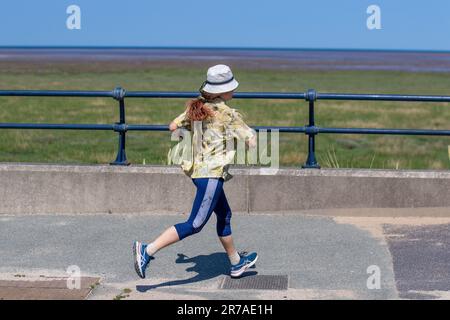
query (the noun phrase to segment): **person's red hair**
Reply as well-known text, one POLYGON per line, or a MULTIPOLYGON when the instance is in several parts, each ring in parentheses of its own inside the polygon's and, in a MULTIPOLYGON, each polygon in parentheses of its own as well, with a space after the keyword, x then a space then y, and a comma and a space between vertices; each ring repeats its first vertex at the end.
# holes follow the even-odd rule
POLYGON ((204 92, 198 98, 192 99, 186 102, 187 114, 187 118, 192 121, 202 121, 213 117, 214 113, 212 109, 206 105, 206 102, 213 99, 217 97, 217 95, 210 95, 204 92))

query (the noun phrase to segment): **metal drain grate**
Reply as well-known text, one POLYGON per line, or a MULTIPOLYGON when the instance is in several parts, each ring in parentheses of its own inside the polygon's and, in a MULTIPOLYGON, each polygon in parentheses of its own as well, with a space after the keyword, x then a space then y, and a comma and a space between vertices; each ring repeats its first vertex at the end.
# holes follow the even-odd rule
POLYGON ((235 279, 228 277, 225 278, 222 284, 222 289, 241 289, 270 290, 288 290, 288 275, 256 275, 254 276, 249 276, 241 278, 235 279))

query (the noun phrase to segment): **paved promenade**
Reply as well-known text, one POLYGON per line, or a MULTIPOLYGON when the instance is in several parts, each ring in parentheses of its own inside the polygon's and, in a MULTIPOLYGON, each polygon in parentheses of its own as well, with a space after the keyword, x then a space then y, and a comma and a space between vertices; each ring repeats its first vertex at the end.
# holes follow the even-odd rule
POLYGON ((450 299, 450 218, 420 218, 420 209, 403 209, 415 211, 412 217, 369 217, 372 209, 360 209, 361 217, 354 210, 347 218, 340 212, 335 217, 332 210, 322 211, 323 215, 306 211, 299 214, 234 214, 232 224, 236 244, 239 250, 251 251, 256 250, 260 256, 256 266, 241 279, 228 281, 229 263, 215 234, 215 217, 213 216, 202 232, 159 252, 150 265, 147 280, 139 279, 133 269, 131 245, 135 239, 150 240, 167 227, 186 218, 182 215, 130 215, 110 214, 86 215, 0 215, 0 299, 17 298, 124 299, 450 299), (68 266, 78 266, 83 280, 81 290, 70 290, 65 286, 68 266))

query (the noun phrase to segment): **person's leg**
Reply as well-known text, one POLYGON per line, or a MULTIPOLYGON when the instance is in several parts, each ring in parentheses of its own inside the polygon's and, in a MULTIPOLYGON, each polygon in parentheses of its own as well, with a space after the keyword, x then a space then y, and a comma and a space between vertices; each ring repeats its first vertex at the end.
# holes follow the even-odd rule
POLYGON ((220 237, 219 235, 219 239, 226 252, 228 256, 232 256, 235 252, 236 254, 236 250, 232 236, 233 235, 228 235, 230 236, 220 237))
POLYGON ((189 219, 185 222, 177 224, 167 229, 151 243, 148 245, 136 241, 133 248, 135 263, 135 270, 141 278, 145 278, 145 270, 153 255, 159 250, 200 231, 208 220, 214 208, 221 193, 223 185, 223 180, 212 178, 202 178, 198 179, 192 179, 197 188, 197 192, 194 201, 193 207, 189 219))
POLYGON ((151 256, 152 256, 158 251, 161 249, 177 242, 180 240, 177 232, 174 226, 168 227, 165 231, 146 247, 146 252, 151 256))
POLYGON ((145 271, 149 263, 153 256, 158 250, 176 242, 180 240, 174 227, 172 226, 164 231, 157 239, 148 245, 147 245, 136 240, 133 246, 134 264, 135 270, 141 278, 145 278, 145 271))
POLYGON ((197 188, 196 194, 190 216, 186 222, 177 224, 168 228, 151 243, 147 247, 147 253, 152 256, 161 249, 179 241, 192 234, 200 232, 201 230, 208 220, 211 214, 213 209, 216 205, 218 198, 222 190, 223 182, 216 179, 202 178, 193 180, 197 188))
POLYGON ((220 241, 226 252, 230 261, 231 265, 235 265, 239 263, 240 259, 240 256, 237 251, 234 244, 233 240, 232 235, 228 235, 230 236, 221 237, 219 236, 220 241))
POLYGON ((222 189, 222 191, 215 208, 214 211, 217 217, 217 234, 219 238, 221 243, 225 250, 229 258, 232 265, 239 263, 240 257, 235 247, 231 233, 231 220, 232 212, 225 195, 225 193, 222 189))
POLYGON ((231 233, 231 219, 232 213, 224 192, 223 190, 214 210, 217 216, 217 233, 222 244, 229 258, 231 265, 231 270, 230 275, 233 277, 240 277, 245 271, 256 263, 258 256, 255 252, 249 254, 243 253, 239 254, 235 247, 231 233))

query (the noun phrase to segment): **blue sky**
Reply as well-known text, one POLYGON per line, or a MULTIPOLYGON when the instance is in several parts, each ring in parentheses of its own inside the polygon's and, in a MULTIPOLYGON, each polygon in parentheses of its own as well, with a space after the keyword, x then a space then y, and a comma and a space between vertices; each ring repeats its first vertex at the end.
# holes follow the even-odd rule
POLYGON ((310 0, 228 0, 224 1, 204 0, 130 0, 126 1, 106 0, 8 0, 2 2, 0 14, 0 46, 150 46, 201 47, 251 47, 353 49, 450 50, 450 1, 446 0, 310 0), (73 3, 81 8, 81 30, 67 30, 66 25, 66 8, 73 3), (382 30, 368 30, 366 23, 368 16, 365 9, 372 4, 377 4, 381 9, 382 30))

